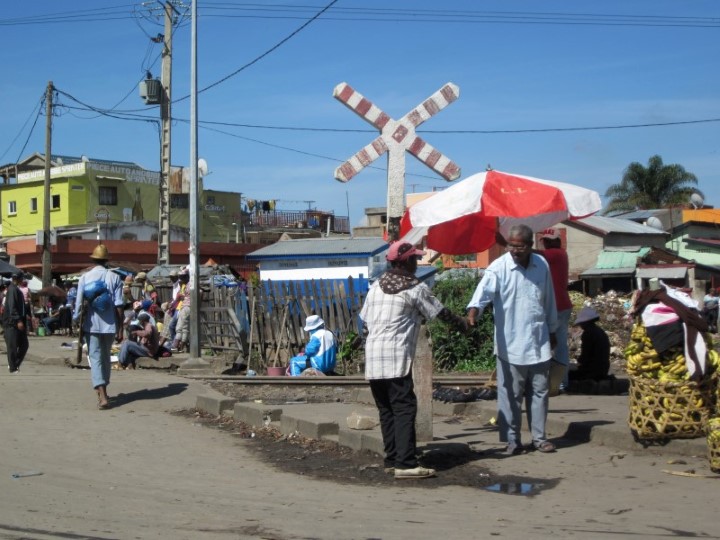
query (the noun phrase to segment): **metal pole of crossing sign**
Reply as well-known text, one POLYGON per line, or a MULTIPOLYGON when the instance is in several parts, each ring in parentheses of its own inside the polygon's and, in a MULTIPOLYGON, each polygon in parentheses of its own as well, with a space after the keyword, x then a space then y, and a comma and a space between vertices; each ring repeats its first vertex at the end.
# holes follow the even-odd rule
POLYGON ((405 167, 405 151, 409 152, 436 172, 447 181, 456 180, 462 172, 458 166, 415 133, 415 129, 425 121, 456 100, 459 96, 459 88, 452 83, 448 83, 422 103, 398 120, 394 120, 379 108, 346 83, 342 83, 335 87, 333 96, 380 131, 381 135, 336 169, 335 178, 340 181, 347 182, 365 167, 384 154, 388 153, 387 186, 387 223, 388 241, 398 240, 400 220, 404 211, 405 167))

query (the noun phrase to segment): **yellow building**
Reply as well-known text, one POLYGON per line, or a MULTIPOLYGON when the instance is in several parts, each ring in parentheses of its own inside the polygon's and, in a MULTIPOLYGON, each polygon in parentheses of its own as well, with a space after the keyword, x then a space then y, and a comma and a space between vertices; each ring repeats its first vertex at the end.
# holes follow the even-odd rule
MULTIPOLYGON (((134 163, 57 156, 53 156, 53 165, 50 170, 50 230, 63 226, 101 223, 110 226, 120 222, 148 221, 157 223, 159 219, 159 173, 146 170, 134 163)), ((42 154, 35 154, 18 164, 3 167, 1 172, 5 182, 0 188, 0 237, 7 238, 16 236, 33 235, 43 229, 44 207, 44 160, 42 154), (16 183, 10 183, 10 177, 15 177, 16 183)), ((227 242, 235 238, 236 224, 241 221, 240 202, 241 194, 237 193, 203 189, 200 179, 198 212, 200 217, 199 242, 227 242)), ((189 182, 187 169, 174 168, 169 182, 170 194, 170 227, 189 228, 189 182)))

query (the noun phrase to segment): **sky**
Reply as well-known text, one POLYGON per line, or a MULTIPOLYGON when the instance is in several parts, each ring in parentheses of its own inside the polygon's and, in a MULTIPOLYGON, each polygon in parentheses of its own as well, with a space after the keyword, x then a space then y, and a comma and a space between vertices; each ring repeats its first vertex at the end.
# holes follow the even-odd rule
MULTIPOLYGON (((660 155, 666 164, 679 164, 696 175, 707 204, 720 208, 720 49, 720 3, 715 0, 546 0, 542 2, 514 0, 286 0, 256 2, 197 0, 198 156, 208 161, 205 188, 240 192, 249 199, 276 200, 278 210, 318 209, 349 217, 352 225, 360 224, 365 208, 387 205, 386 158, 380 158, 345 184, 334 179, 334 169, 375 138, 378 131, 333 97, 333 88, 345 81, 396 120, 450 81, 460 88, 460 98, 418 127, 418 134, 461 167, 462 179, 487 168, 576 184, 604 193, 608 187, 619 182, 627 165, 660 155)), ((159 1, 97 0, 4 0, 0 18, 3 46, 0 50, 0 164, 11 163, 45 148, 44 92, 49 80, 57 90, 52 143, 52 153, 133 162, 151 170, 159 170, 158 108, 144 105, 136 88, 148 71, 159 78, 161 45, 150 40, 162 31, 159 1)), ((189 0, 176 6, 186 15, 173 32, 172 164, 188 167, 190 155, 191 24, 189 0)), ((407 153, 405 193, 432 191, 449 185, 441 177, 407 153)))

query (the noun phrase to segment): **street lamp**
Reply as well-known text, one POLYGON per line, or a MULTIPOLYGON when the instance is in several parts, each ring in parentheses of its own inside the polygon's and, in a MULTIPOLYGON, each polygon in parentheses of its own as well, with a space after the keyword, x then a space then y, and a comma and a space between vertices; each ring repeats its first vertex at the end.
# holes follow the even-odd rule
POLYGON ((234 222, 232 224, 235 228, 235 242, 236 244, 239 243, 239 227, 238 223, 234 222))

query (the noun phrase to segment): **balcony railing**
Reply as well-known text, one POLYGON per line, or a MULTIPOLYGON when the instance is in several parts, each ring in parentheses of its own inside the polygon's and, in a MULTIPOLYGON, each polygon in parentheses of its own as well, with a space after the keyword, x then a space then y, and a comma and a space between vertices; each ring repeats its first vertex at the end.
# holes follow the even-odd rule
POLYGON ((315 210, 297 211, 292 211, 272 210, 246 214, 243 217, 245 221, 245 226, 250 229, 274 227, 283 228, 293 228, 302 229, 307 228, 319 230, 324 232, 328 232, 328 223, 330 233, 349 234, 350 230, 349 217, 345 216, 335 216, 334 213, 315 210))

